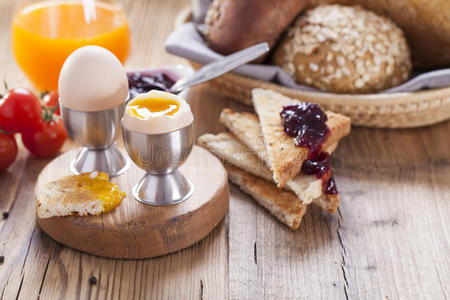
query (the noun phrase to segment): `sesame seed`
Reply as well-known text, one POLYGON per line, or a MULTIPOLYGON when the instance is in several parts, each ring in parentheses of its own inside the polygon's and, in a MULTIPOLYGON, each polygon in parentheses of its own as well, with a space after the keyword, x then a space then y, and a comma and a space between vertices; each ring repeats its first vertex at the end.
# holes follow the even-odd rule
POLYGON ((364 81, 361 79, 357 79, 354 84, 356 88, 362 88, 364 85, 364 81))
POLYGON ((333 57, 333 55, 330 51, 327 55, 326 59, 327 61, 331 61, 333 57))
POLYGON ((332 73, 334 72, 334 68, 333 65, 329 64, 328 64, 326 68, 326 71, 331 74, 332 73))
POLYGON ((364 82, 368 82, 370 78, 369 73, 368 75, 367 73, 363 75, 362 79, 364 82))
POLYGON ((318 34, 316 37, 318 41, 322 43, 323 42, 325 41, 325 36, 321 34, 318 34))
POLYGON ((334 52, 338 52, 340 49, 340 45, 338 44, 334 44, 331 46, 331 50, 334 52))
POLYGON ((343 56, 338 56, 337 55, 336 60, 339 66, 341 66, 345 65, 345 60, 343 56))
POLYGON ((312 71, 316 72, 318 69, 319 68, 317 64, 311 63, 310 62, 309 67, 312 71))
POLYGON ((342 67, 344 68, 341 68, 343 74, 347 76, 350 76, 351 74, 350 70, 346 67, 342 67))
POLYGON ((389 75, 393 73, 393 66, 392 65, 388 65, 386 68, 386 74, 389 75))

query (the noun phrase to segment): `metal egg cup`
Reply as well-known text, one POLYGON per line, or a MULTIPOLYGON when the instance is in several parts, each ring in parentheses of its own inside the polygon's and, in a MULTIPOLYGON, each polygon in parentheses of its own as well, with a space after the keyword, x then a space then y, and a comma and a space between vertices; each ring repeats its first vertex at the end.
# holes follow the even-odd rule
POLYGON ((122 120, 122 129, 124 144, 129 155, 136 165, 147 172, 145 176, 133 187, 133 195, 135 199, 145 204, 154 205, 169 205, 182 202, 190 197, 194 191, 193 185, 178 169, 185 161, 188 157, 193 147, 194 141, 194 126, 192 122, 187 126, 177 130, 166 133, 158 134, 145 134, 132 131, 123 126, 122 120))
POLYGON ((120 130, 120 123, 126 104, 126 102, 107 110, 88 112, 74 110, 66 107, 60 102, 61 114, 64 125, 69 135, 74 141, 83 147, 75 159, 71 162, 70 169, 75 174, 79 174, 94 171, 99 171, 107 173, 112 177, 122 174, 130 167, 130 160, 118 149, 114 145, 120 130))

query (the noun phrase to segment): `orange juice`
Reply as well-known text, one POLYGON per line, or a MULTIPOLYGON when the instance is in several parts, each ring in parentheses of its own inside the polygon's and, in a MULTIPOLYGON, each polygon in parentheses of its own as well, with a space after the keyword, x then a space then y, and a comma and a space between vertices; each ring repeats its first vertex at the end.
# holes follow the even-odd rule
POLYGON ((92 6, 85 6, 79 1, 60 1, 41 2, 28 6, 17 12, 13 20, 12 29, 12 47, 17 62, 26 75, 38 90, 57 90, 59 72, 66 58, 75 50, 86 45, 96 45, 104 47, 114 53, 123 64, 129 55, 130 41, 128 23, 124 12, 115 6, 101 2, 87 1, 92 6))

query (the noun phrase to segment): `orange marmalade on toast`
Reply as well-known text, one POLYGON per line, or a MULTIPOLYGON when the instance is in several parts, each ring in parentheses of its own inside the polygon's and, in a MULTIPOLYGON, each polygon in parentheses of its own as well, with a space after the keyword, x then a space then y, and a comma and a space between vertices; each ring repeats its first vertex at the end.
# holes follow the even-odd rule
POLYGON ((126 195, 126 193, 120 190, 118 185, 109 181, 109 175, 103 172, 93 171, 95 172, 85 173, 78 175, 67 176, 61 179, 61 186, 70 187, 78 189, 79 193, 73 195, 74 197, 78 197, 79 201, 88 200, 83 198, 97 199, 102 201, 103 207, 103 213, 110 211, 119 206, 126 195))

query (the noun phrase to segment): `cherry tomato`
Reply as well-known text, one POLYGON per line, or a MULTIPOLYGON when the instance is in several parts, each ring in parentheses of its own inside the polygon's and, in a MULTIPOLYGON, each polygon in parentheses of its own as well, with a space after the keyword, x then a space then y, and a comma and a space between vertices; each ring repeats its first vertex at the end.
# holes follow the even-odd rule
POLYGON ((67 137, 67 133, 64 126, 61 118, 53 114, 50 120, 42 120, 38 129, 33 130, 22 133, 22 140, 25 147, 34 155, 38 157, 47 157, 56 155, 62 147, 67 137))
POLYGON ((0 171, 6 170, 14 161, 17 155, 18 149, 14 136, 2 133, 0 133, 0 171))
POLYGON ((0 99, 0 126, 3 130, 11 132, 18 132, 22 133, 37 128, 42 117, 42 110, 40 102, 37 96, 32 92, 24 88, 14 88, 7 93, 3 99, 0 99))
POLYGON ((48 93, 43 97, 43 101, 46 106, 50 108, 57 108, 54 113, 58 115, 60 115, 59 102, 59 95, 57 91, 52 91, 48 93))

